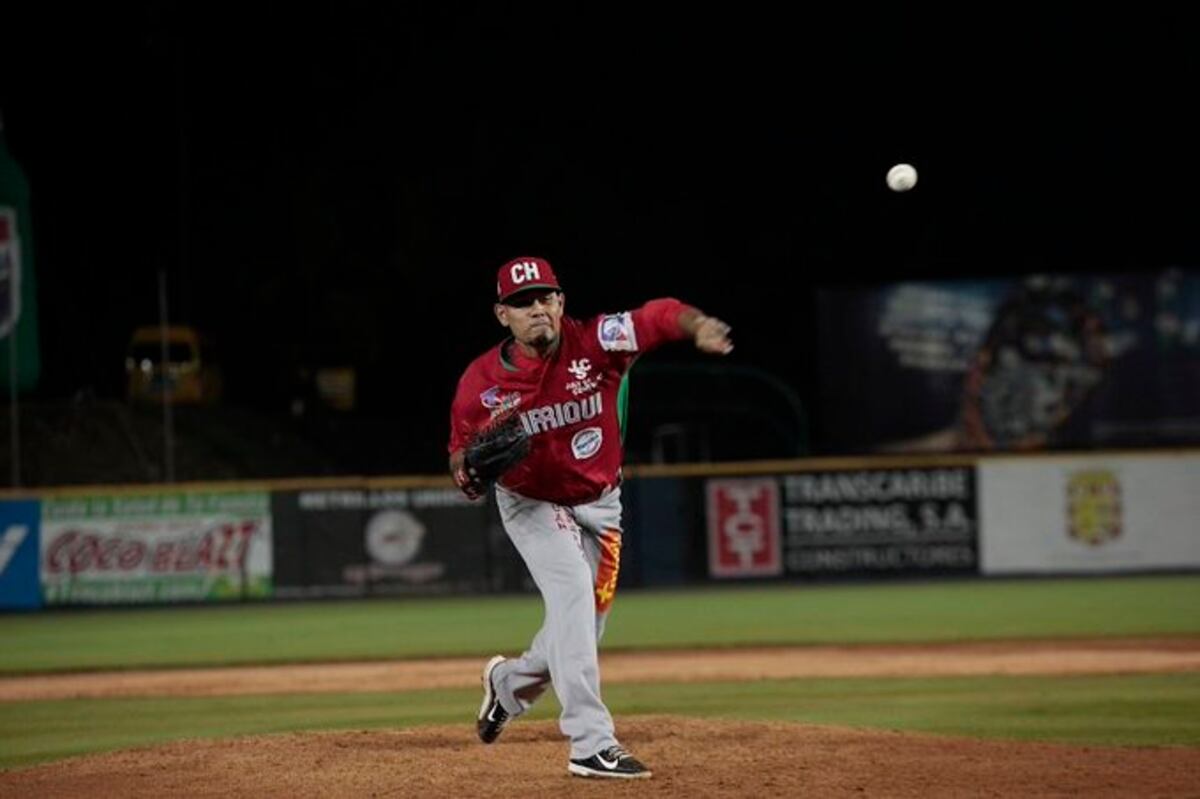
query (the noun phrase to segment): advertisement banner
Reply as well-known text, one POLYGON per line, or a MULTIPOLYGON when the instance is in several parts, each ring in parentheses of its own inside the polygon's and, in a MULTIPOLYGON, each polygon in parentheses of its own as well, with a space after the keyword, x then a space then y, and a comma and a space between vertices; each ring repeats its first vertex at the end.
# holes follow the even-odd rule
POLYGON ((896 283, 887 286, 822 290, 818 301, 820 402, 824 451, 831 453, 1019 451, 1186 444, 1200 442, 1200 271, 1166 268, 1156 273, 1034 276, 1025 278, 896 283))
POLYGON ((1088 456, 1012 461, 986 458, 980 465, 981 568, 985 574, 1122 572, 1126 571, 1192 569, 1200 567, 1200 454, 1155 456, 1088 456))
POLYGON ((21 252, 16 209, 0 204, 0 339, 7 337, 16 325, 20 317, 21 252))
POLYGON ((0 501, 0 609, 35 609, 42 606, 38 566, 38 548, 40 517, 40 503, 36 500, 20 500, 16 501, 0 501))
POLYGON ((973 574, 977 572, 977 512, 973 469, 969 467, 909 468, 809 472, 785 475, 781 479, 784 510, 784 556, 786 573, 796 575, 819 575, 861 573, 973 574))
POLYGON ((44 600, 47 605, 172 603, 264 598, 272 595, 272 541, 269 496, 264 492, 199 492, 191 493, 104 495, 45 500, 42 505, 40 567, 44 600))
POLYGON ((469 502, 457 488, 438 489, 351 489, 275 492, 272 502, 276 531, 275 554, 276 597, 283 598, 451 593, 487 590, 491 554, 489 544, 489 518, 486 502, 469 502))
POLYGON ((977 537, 978 533, 974 472, 971 467, 903 468, 817 471, 761 478, 706 480, 706 512, 708 535, 708 574, 716 578, 881 574, 976 574, 978 569, 977 537))

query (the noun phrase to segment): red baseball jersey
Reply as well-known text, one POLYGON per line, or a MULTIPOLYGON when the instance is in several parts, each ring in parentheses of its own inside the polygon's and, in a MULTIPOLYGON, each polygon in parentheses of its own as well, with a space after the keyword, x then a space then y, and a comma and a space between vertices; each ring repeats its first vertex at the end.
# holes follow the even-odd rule
POLYGON ((589 503, 618 482, 622 455, 623 409, 618 407, 623 379, 636 357, 668 341, 686 338, 678 319, 687 306, 672 298, 653 300, 630 312, 602 315, 583 321, 563 316, 559 346, 547 358, 527 357, 511 338, 487 351, 468 366, 459 382, 451 413, 450 453, 463 449, 474 432, 499 415, 515 411, 532 440, 530 454, 501 478, 502 485, 522 495, 564 505, 589 503))

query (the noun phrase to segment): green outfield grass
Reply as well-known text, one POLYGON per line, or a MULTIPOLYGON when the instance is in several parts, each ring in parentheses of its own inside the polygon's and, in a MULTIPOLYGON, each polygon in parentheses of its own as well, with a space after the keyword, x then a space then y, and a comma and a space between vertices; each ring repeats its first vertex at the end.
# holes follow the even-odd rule
MULTIPOLYGON (((1200 635, 1200 575, 1090 579, 980 581, 710 589, 672 592, 626 592, 619 596, 605 641, 605 649, 946 641, 1028 638, 1200 635)), ((0 674, 64 671, 492 654, 520 650, 541 623, 541 603, 536 597, 479 597, 466 599, 300 603, 0 615, 0 674)), ((614 684, 604 690, 616 715, 656 713, 846 725, 959 735, 1100 744, 1200 746, 1200 672, 1164 675, 907 679, 824 679, 695 684, 614 684)), ((0 703, 0 768, 177 739, 328 729, 391 728, 433 723, 471 724, 478 700, 477 691, 426 691, 394 694, 337 694, 208 698, 66 700, 0 703)), ((558 711, 552 697, 538 707, 533 718, 552 718, 558 711)))
MULTIPOLYGON (((774 720, 928 732, 947 735, 1112 745, 1200 745, 1200 673, 1137 676, 794 680, 694 684, 613 685, 605 689, 605 699, 618 718, 639 714, 661 713, 749 720, 774 720)), ((0 768, 11 768, 76 755, 189 738, 210 738, 307 730, 390 729, 427 724, 460 724, 472 733, 479 692, 458 690, 387 694, 328 694, 215 698, 62 700, 0 704, 0 768)), ((536 719, 555 718, 559 708, 550 694, 529 717, 536 719)))
MULTIPOLYGON (((626 592, 619 594, 604 642, 607 649, 973 640, 1021 638, 1182 635, 1200 635, 1200 575, 1046 580, 962 581, 878 585, 738 587, 670 592, 626 592)), ((519 649, 541 625, 542 605, 535 595, 452 599, 376 600, 13 614, 0 616, 0 673, 365 659, 413 658, 440 655, 476 655, 519 649)))

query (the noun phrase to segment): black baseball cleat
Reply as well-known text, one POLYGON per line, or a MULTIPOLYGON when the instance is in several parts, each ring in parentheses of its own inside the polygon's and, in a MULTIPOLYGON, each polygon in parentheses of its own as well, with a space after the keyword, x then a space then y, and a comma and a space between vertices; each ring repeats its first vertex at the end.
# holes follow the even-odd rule
POLYGON ((500 735, 509 718, 509 714, 502 706, 491 678, 494 668, 507 659, 498 654, 487 662, 482 673, 482 680, 484 696, 477 718, 477 730, 480 740, 486 744, 493 743, 500 735))
POLYGON ((634 779, 647 778, 652 777, 652 772, 643 764, 619 746, 614 745, 602 750, 594 755, 585 759, 570 759, 568 767, 569 773, 576 776, 587 777, 634 779))

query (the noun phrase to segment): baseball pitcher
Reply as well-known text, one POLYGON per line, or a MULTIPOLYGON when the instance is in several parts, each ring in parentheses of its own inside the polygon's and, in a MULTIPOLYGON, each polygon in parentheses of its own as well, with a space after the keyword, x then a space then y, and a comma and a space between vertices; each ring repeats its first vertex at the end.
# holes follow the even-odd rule
POLYGON ((699 350, 723 356, 732 350, 729 325, 675 299, 655 299, 634 310, 579 320, 564 316, 564 296, 550 263, 539 257, 521 257, 504 264, 498 273, 495 315, 510 337, 473 361, 461 376, 451 410, 450 469, 458 486, 470 497, 482 496, 492 481, 504 528, 523 559, 545 602, 545 621, 526 652, 518 658, 493 657, 483 669, 483 699, 477 718, 477 732, 485 744, 496 740, 509 720, 523 714, 551 683, 562 706, 560 729, 570 739, 569 774, 587 777, 647 778, 652 772, 618 744, 611 715, 601 699, 597 647, 616 592, 622 539, 620 482, 624 384, 630 366, 639 355, 670 341, 691 339, 699 350))

